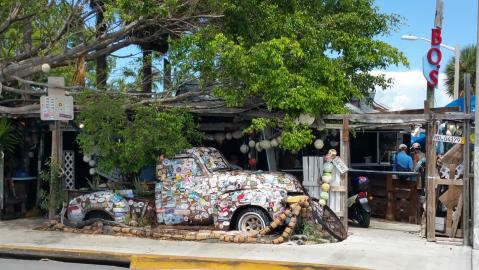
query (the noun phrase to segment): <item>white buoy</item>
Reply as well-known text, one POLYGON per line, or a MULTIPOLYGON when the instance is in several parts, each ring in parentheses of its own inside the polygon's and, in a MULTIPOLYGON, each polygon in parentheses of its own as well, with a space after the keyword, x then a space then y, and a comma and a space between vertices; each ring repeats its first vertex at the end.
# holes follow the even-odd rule
POLYGON ((324 147, 324 143, 323 140, 319 139, 317 139, 316 141, 315 139, 314 146, 317 150, 318 148, 318 150, 323 148, 324 147))
POLYGON ((269 140, 262 140, 260 143, 260 147, 263 149, 267 150, 271 148, 271 144, 269 140))
POLYGON ((258 141, 255 145, 255 147, 256 151, 260 152, 262 150, 261 147, 260 143, 258 141))
POLYGON ((309 126, 313 124, 315 120, 316 119, 312 116, 308 114, 300 114, 299 119, 299 123, 301 123, 303 125, 309 126))
POLYGON ((83 157, 83 161, 87 163, 91 160, 91 157, 87 155, 84 155, 83 157))
POLYGON ((249 152, 249 148, 248 145, 244 144, 242 146, 241 144, 240 151, 241 153, 245 154, 249 152))
POLYGON ((90 168, 89 170, 89 174, 92 175, 94 175, 96 172, 95 168, 90 168))
POLYGON ((93 166, 97 165, 96 164, 95 160, 91 159, 88 163, 89 163, 89 166, 93 167, 93 166))
POLYGON ((254 140, 250 140, 248 143, 248 146, 251 148, 255 147, 256 143, 254 140))
POLYGON ((276 138, 274 138, 270 141, 271 147, 277 147, 279 144, 276 138))
POLYGON ((232 133, 229 132, 225 134, 226 141, 227 140, 231 140, 232 138, 232 133))
POLYGON ((49 64, 47 63, 45 63, 41 65, 41 68, 42 72, 47 73, 51 70, 51 68, 49 64))
POLYGON ((236 130, 238 131, 234 131, 232 134, 233 138, 236 139, 241 139, 239 138, 243 137, 243 132, 240 130, 236 130))

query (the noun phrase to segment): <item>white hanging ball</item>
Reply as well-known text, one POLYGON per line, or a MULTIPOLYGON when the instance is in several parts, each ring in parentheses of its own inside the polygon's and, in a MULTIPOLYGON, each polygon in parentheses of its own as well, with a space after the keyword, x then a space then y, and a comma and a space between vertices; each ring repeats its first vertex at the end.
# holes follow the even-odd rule
POLYGON ((95 168, 90 168, 89 170, 89 174, 92 175, 94 175, 96 172, 95 168))
POLYGON ((49 64, 47 63, 45 63, 41 65, 41 68, 42 72, 47 73, 51 70, 51 68, 49 64))
POLYGON ((323 172, 327 173, 331 173, 333 170, 333 166, 332 162, 324 162, 323 165, 323 172))
POLYGON ((254 140, 250 140, 248 143, 248 146, 251 148, 255 147, 256 143, 254 140))
POLYGON ((95 160, 91 160, 87 163, 89 163, 89 166, 93 167, 93 166, 97 165, 96 164, 95 160))
POLYGON ((262 140, 260 143, 260 147, 263 149, 267 150, 271 148, 271 144, 269 140, 262 140))
POLYGON ((279 136, 276 138, 278 142, 278 144, 281 144, 282 140, 282 136, 279 136))
POLYGON ((330 183, 331 179, 331 176, 327 175, 323 175, 321 178, 323 183, 330 183))
POLYGON ((256 151, 260 152, 262 150, 261 147, 260 143, 258 141, 255 145, 255 147, 256 151))
POLYGON ((314 146, 317 150, 318 148, 318 150, 323 148, 324 147, 324 143, 323 140, 319 139, 317 139, 316 141, 315 139, 314 146))
POLYGON ((326 192, 322 191, 320 194, 320 198, 326 200, 328 200, 329 196, 330 195, 326 192))
POLYGON ((91 160, 91 157, 87 155, 84 155, 83 157, 83 161, 87 163, 91 160))
POLYGON ((276 138, 275 138, 270 141, 271 147, 277 147, 279 144, 276 138))
POLYGON ((34 157, 34 153, 30 151, 29 153, 28 151, 28 156, 29 158, 33 158, 34 157))
POLYGON ((333 147, 335 147, 340 143, 337 141, 330 141, 330 145, 333 147))
POLYGON ((243 136, 243 132, 240 130, 236 130, 238 131, 234 131, 232 134, 233 138, 235 139, 239 139, 243 136))
POLYGON ((223 133, 216 133, 215 135, 215 139, 217 143, 222 144, 225 139, 225 134, 223 133))
POLYGON ((248 145, 244 144, 242 146, 241 144, 240 151, 241 153, 245 154, 249 152, 249 148, 248 145))
POLYGON ((232 133, 229 132, 225 134, 225 136, 227 140, 231 140, 232 138, 232 133))
POLYGON ((313 124, 315 120, 315 118, 314 117, 308 114, 300 114, 299 118, 299 122, 303 125, 309 126, 313 124))

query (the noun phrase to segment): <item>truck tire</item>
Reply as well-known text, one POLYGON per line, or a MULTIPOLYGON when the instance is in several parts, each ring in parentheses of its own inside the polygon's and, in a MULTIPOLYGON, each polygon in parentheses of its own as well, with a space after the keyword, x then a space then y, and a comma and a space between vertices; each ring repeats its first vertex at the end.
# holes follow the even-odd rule
POLYGON ((253 207, 247 207, 240 212, 236 220, 237 220, 235 225, 237 230, 247 232, 253 230, 259 231, 267 226, 271 221, 267 214, 259 208, 253 207))

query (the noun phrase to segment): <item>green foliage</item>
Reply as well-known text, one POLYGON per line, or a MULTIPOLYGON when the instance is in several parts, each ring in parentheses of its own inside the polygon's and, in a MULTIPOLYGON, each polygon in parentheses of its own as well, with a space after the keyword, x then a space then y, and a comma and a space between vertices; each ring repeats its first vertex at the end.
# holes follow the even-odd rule
MULTIPOLYGON (((473 45, 464 47, 461 51, 460 57, 459 76, 459 96, 464 96, 464 74, 467 73, 471 74, 471 83, 472 87, 471 91, 473 92, 475 88, 476 60, 476 46, 473 45)), ((445 81, 447 88, 447 94, 452 97, 454 94, 454 88, 455 66, 455 56, 447 64, 446 69, 446 73, 447 77, 445 81)))
POLYGON ((308 219, 304 219, 302 223, 302 229, 301 227, 302 234, 306 236, 309 241, 310 241, 317 242, 315 243, 321 242, 322 234, 321 236, 322 226, 318 224, 317 224, 313 221, 308 219))
MULTIPOLYGON (((63 204, 64 194, 61 178, 61 173, 62 175, 61 169, 58 163, 52 162, 51 161, 47 163, 48 169, 41 171, 40 176, 41 180, 49 185, 55 185, 56 210, 61 209, 63 204)), ((39 193, 40 199, 40 208, 45 211, 49 211, 50 192, 42 189, 41 189, 39 193)))
POLYGON ((172 156, 189 147, 191 142, 195 142, 201 140, 201 134, 197 131, 192 115, 179 109, 163 110, 154 106, 138 106, 130 109, 126 99, 122 96, 105 93, 84 95, 77 100, 83 108, 77 120, 85 125, 78 137, 78 142, 82 151, 87 154, 93 154, 97 156, 99 170, 107 172, 117 167, 123 175, 129 175, 136 174, 142 167, 155 164, 157 157, 161 154, 172 156))
MULTIPOLYGON (((306 0, 295 1, 225 0, 222 5, 224 17, 220 20, 210 22, 208 26, 173 42, 170 57, 177 69, 174 74, 185 78, 189 76, 196 77, 201 86, 212 86, 216 96, 225 100, 229 106, 240 106, 251 97, 262 100, 271 112, 283 111, 286 118, 292 119, 301 113, 307 113, 317 117, 322 114, 339 113, 345 112, 344 104, 349 101, 362 98, 378 86, 385 88, 392 82, 381 75, 377 76, 370 73, 373 69, 381 69, 391 65, 407 64, 406 58, 398 50, 383 42, 375 39, 377 36, 386 35, 398 26, 400 19, 397 15, 381 14, 372 0, 319 1, 306 0)), ((289 120, 284 120, 283 136, 286 140, 285 149, 297 150, 311 142, 311 133, 289 120)))
POLYGON ((13 152, 15 146, 18 142, 19 138, 17 137, 14 129, 10 124, 9 120, 5 118, 0 118, 0 151, 2 151, 13 152))

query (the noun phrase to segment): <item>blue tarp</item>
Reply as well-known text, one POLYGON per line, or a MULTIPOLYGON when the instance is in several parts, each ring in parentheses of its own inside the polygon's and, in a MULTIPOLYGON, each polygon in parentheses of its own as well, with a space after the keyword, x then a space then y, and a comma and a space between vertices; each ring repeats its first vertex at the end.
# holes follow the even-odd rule
MULTIPOLYGON (((463 112, 464 110, 464 99, 465 98, 461 97, 455 100, 454 100, 445 106, 446 107, 460 107, 460 111, 463 112)), ((471 96, 471 111, 474 112, 475 112, 475 96, 471 96)))

